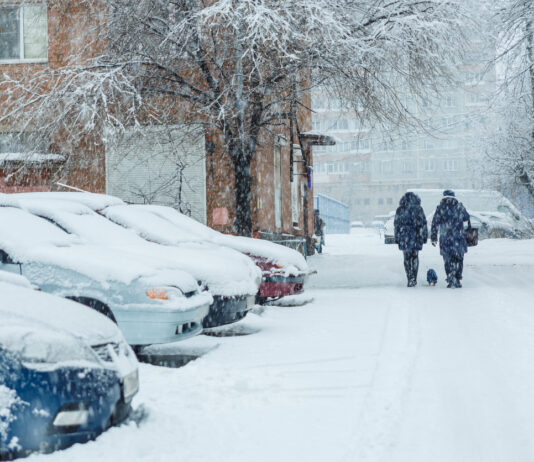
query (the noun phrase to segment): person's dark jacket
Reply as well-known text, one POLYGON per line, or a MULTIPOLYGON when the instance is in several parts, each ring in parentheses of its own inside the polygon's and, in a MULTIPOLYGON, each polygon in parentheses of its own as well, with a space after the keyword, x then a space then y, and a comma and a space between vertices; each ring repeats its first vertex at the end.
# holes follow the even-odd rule
POLYGON ((454 197, 449 196, 445 196, 441 201, 437 208, 432 221, 431 234, 431 242, 437 242, 439 232, 440 251, 441 255, 458 255, 463 256, 467 251, 467 243, 463 224, 465 221, 470 222, 470 217, 463 204, 454 197))
POLYGON ((427 222, 421 203, 420 198, 415 194, 411 192, 407 192, 401 199, 395 215, 394 224, 394 236, 400 250, 407 251, 422 250, 423 244, 427 242, 428 236, 427 222))

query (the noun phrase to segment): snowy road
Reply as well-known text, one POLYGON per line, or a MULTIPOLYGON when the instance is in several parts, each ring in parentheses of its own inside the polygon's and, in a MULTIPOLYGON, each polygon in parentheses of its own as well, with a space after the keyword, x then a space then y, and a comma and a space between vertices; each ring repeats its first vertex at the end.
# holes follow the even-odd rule
POLYGON ((34 460, 67 461, 127 460, 152 461, 336 461, 531 462, 534 458, 534 443, 531 437, 534 421, 534 241, 485 240, 467 255, 463 290, 446 290, 439 251, 429 246, 422 254, 419 287, 406 289, 400 252, 393 246, 385 246, 375 233, 363 231, 351 236, 327 236, 326 254, 310 259, 318 274, 310 280, 308 295, 314 295, 314 301, 302 307, 269 307, 261 316, 250 315, 241 323, 254 334, 232 338, 197 337, 179 348, 209 351, 201 358, 178 370, 145 365, 141 366, 141 389, 134 406, 145 406, 149 416, 138 426, 134 423, 110 430, 93 443, 45 456, 32 456, 34 460), (437 269, 440 283, 432 289, 422 282, 428 266, 437 269))

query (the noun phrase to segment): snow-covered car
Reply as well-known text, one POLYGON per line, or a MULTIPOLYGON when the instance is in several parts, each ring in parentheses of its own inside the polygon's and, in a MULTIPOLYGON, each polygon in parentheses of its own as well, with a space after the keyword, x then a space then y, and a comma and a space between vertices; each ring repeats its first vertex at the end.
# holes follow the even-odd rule
POLYGON ((0 460, 10 459, 36 451, 48 452, 93 439, 108 428, 125 420, 131 412, 131 400, 138 390, 138 364, 134 353, 115 324, 104 316, 80 304, 34 290, 0 272, 0 460))
MULTIPOLYGON (((455 195, 458 200, 463 203, 472 218, 472 226, 479 228, 479 239, 494 238, 534 238, 534 226, 507 198, 497 191, 485 190, 455 190, 455 195)), ((409 189, 419 196, 430 227, 435 210, 443 196, 443 191, 435 189, 409 189)))
POLYGON ((261 281, 261 274, 252 260, 238 251, 204 241, 184 242, 170 247, 147 241, 133 232, 97 213, 82 203, 57 199, 47 199, 45 193, 37 197, 30 194, 21 196, 14 194, 8 197, 13 203, 27 211, 48 220, 73 235, 77 236, 87 243, 125 252, 151 260, 157 261, 157 264, 185 271, 193 276, 202 288, 208 289, 214 299, 208 314, 203 321, 203 327, 214 327, 238 321, 243 318, 254 305, 256 293, 261 281))
POLYGON ((351 229, 365 228, 364 227, 364 223, 361 221, 352 221, 350 225, 351 229))
POLYGON ((144 238, 168 245, 178 245, 184 239, 199 239, 236 250, 251 257, 262 272, 261 284, 259 288, 258 297, 260 302, 268 298, 275 298, 302 293, 308 272, 308 266, 303 256, 295 250, 264 240, 222 234, 188 217, 169 207, 150 205, 114 205, 104 209, 101 213, 113 221, 134 230, 144 238))
POLYGON ((151 205, 127 205, 119 198, 101 194, 69 192, 54 192, 50 193, 34 193, 20 194, 20 196, 45 197, 80 202, 114 222, 133 231, 144 239, 168 246, 181 246, 185 243, 209 243, 235 250, 251 257, 262 272, 261 284, 258 293, 259 302, 269 298, 275 298, 302 293, 309 271, 306 261, 300 253, 292 249, 264 240, 223 234, 204 225, 170 207, 151 205))
POLYGON ((16 207, 0 205, 0 269, 23 275, 43 291, 75 300, 105 314, 118 324, 130 345, 143 345, 176 341, 196 335, 202 331, 202 321, 208 313, 212 297, 208 292, 201 292, 195 279, 187 273, 139 256, 87 243, 46 220, 16 207))
POLYGON ((384 243, 387 244, 394 244, 396 243, 394 233, 394 222, 395 216, 393 215, 388 219, 384 226, 384 243))
POLYGON ((380 220, 375 220, 371 222, 371 227, 380 231, 384 229, 384 222, 380 220))

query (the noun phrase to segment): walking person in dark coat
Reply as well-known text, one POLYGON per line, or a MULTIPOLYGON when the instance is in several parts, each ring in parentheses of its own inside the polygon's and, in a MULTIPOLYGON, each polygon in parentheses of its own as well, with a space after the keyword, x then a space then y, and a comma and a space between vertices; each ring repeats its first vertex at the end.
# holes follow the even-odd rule
POLYGON ((422 250, 423 244, 427 242, 428 236, 427 221, 422 207, 420 198, 412 192, 407 192, 401 199, 395 215, 394 224, 394 232, 395 240, 399 247, 404 252, 404 265, 408 282, 408 287, 414 287, 417 283, 417 276, 419 264, 418 256, 418 252, 422 250))
POLYGON ((443 257, 447 276, 448 288, 458 288, 462 287, 461 282, 463 270, 463 261, 464 255, 467 251, 467 243, 463 223, 467 221, 470 226, 470 217, 463 204, 456 199, 453 191, 449 190, 445 190, 441 201, 437 208, 432 221, 431 234, 432 245, 436 246, 439 232, 440 253, 443 257))

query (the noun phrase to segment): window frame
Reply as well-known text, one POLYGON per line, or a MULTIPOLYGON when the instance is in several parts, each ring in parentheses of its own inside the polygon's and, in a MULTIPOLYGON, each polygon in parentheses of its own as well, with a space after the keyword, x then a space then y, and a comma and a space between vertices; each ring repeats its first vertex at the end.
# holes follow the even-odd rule
MULTIPOLYGON (((35 3, 21 4, 7 3, 9 4, 1 5, 0 7, 13 8, 18 8, 19 30, 19 55, 24 56, 24 11, 25 7, 37 6, 41 6, 41 3, 35 3)), ((45 5, 46 17, 46 58, 25 58, 23 57, 6 59, 0 58, 0 65, 11 64, 40 63, 48 63, 48 10, 45 5)))

